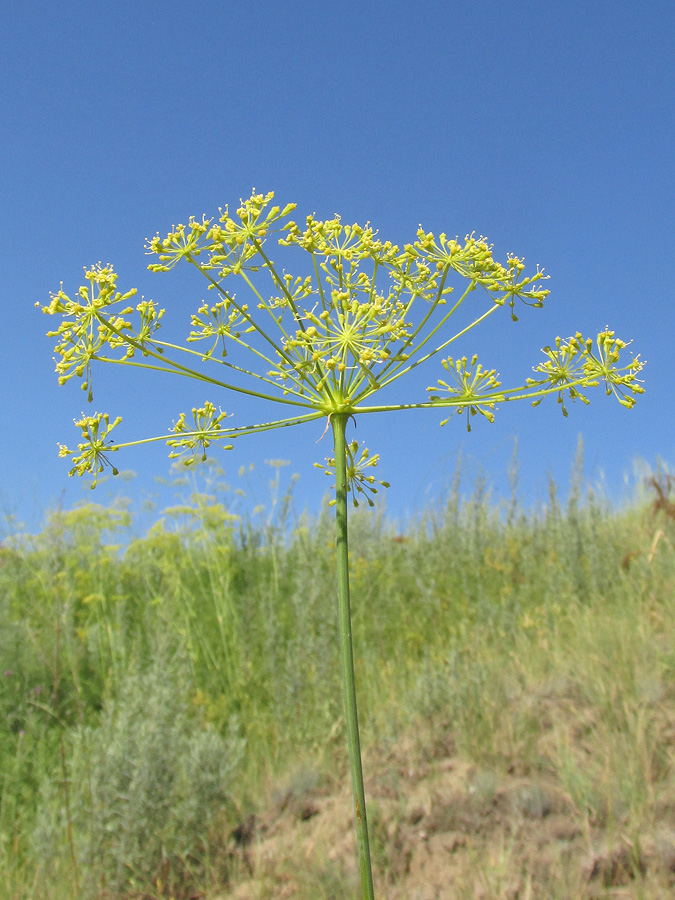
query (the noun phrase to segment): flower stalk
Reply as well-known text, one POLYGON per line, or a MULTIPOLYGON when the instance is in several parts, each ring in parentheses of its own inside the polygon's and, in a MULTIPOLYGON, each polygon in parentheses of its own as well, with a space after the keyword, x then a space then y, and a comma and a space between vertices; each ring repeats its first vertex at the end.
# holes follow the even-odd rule
POLYGON ((347 734, 350 772, 354 806, 363 900, 373 900, 374 894, 370 855, 366 805, 361 756, 352 641, 349 576, 347 477, 347 453, 346 428, 349 416, 337 414, 331 418, 334 440, 336 491, 335 501, 338 611, 340 657, 344 712, 347 734))

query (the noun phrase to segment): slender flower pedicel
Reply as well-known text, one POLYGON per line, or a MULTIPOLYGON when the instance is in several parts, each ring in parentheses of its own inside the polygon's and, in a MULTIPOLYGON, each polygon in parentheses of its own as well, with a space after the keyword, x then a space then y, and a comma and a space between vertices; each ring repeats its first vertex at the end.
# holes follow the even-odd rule
POLYGON ((75 421, 82 434, 76 452, 62 446, 59 454, 72 458, 71 475, 93 474, 92 488, 106 467, 118 474, 109 457, 125 447, 162 440, 186 464, 205 457, 211 444, 232 450, 233 441, 246 435, 317 420, 318 434, 332 427, 335 455, 319 466, 335 479, 338 613, 342 680, 363 898, 374 898, 361 762, 352 647, 348 558, 348 493, 355 507, 362 496, 372 507, 377 488, 390 486, 374 476, 380 456, 346 437, 347 424, 361 414, 419 409, 442 409, 444 426, 455 413, 465 413, 468 431, 476 414, 492 422, 498 404, 527 398, 536 406, 548 395, 555 396, 566 417, 565 399, 587 403, 586 389, 603 384, 628 409, 643 390, 638 375, 643 365, 638 356, 620 360, 627 345, 606 328, 595 340, 576 335, 543 348, 544 358, 520 386, 503 388, 494 369, 485 369, 476 358, 442 356, 453 343, 505 306, 515 322, 517 303, 540 308, 549 294, 542 269, 526 277, 524 261, 513 254, 500 264, 484 238, 449 239, 418 229, 416 239, 402 248, 381 239, 369 225, 343 225, 339 216, 322 222, 309 215, 303 229, 288 218, 296 205, 272 206, 273 194, 252 194, 231 216, 226 206, 216 220, 194 218, 147 242, 153 272, 166 272, 185 261, 204 275, 215 299, 198 307, 184 346, 162 341, 159 336, 165 311, 151 301, 135 302, 136 289, 120 292, 112 266, 94 265, 73 300, 61 288, 42 311, 63 319, 50 336, 56 337, 57 371, 61 385, 76 376, 92 402, 92 363, 106 363, 178 374, 202 382, 210 397, 188 414, 182 413, 164 435, 123 442, 116 440, 121 419, 97 412, 75 421), (226 413, 215 405, 219 388, 234 391, 293 408, 283 418, 259 424, 228 427, 226 413), (372 396, 437 356, 444 373, 417 403, 372 405, 372 396), (289 261, 305 262, 305 274, 293 275, 273 262, 267 244, 274 233, 289 261), (464 286, 457 294, 454 281, 464 286))

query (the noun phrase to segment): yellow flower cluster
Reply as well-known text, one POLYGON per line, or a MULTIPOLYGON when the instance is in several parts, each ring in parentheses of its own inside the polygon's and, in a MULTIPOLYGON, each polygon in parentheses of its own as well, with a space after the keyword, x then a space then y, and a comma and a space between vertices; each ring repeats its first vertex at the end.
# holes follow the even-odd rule
POLYGON ((81 419, 75 421, 75 425, 81 429, 82 440, 78 445, 79 455, 76 455, 64 445, 59 445, 59 457, 72 457, 73 466, 68 476, 81 475, 88 473, 93 475, 92 489, 96 487, 99 474, 103 472, 106 466, 110 467, 113 475, 118 475, 118 470, 108 459, 108 454, 120 449, 112 443, 110 435, 113 430, 121 421, 121 417, 116 417, 111 424, 108 414, 96 413, 92 416, 85 416, 83 412, 81 419))
MULTIPOLYGON (((216 220, 193 218, 148 242, 148 251, 157 258, 148 268, 165 273, 183 260, 198 269, 218 296, 214 303, 203 302, 192 316, 187 345, 208 341, 206 351, 166 342, 157 337, 165 313, 150 300, 128 305, 136 290, 120 293, 112 267, 99 264, 86 273, 87 282, 73 300, 60 289, 43 312, 62 316, 61 326, 50 334, 58 338, 56 367, 61 384, 76 376, 92 400, 91 362, 106 362, 176 373, 218 387, 295 407, 294 417, 240 429, 223 427, 224 417, 211 403, 193 411, 194 424, 188 427, 183 413, 167 440, 175 455, 203 454, 213 441, 326 417, 427 407, 467 413, 467 429, 478 414, 493 422, 496 403, 528 398, 536 405, 548 394, 555 394, 566 416, 565 397, 587 401, 584 390, 601 383, 628 408, 643 389, 637 377, 643 364, 638 357, 621 366, 619 358, 626 345, 607 329, 594 342, 577 336, 543 349, 546 357, 522 386, 503 390, 493 369, 485 369, 476 359, 445 357, 442 364, 451 377, 428 389, 428 399, 418 403, 367 406, 368 398, 442 352, 506 304, 514 321, 516 301, 539 308, 550 291, 542 286, 547 277, 539 267, 528 277, 523 260, 512 254, 499 262, 486 238, 468 234, 463 241, 417 228, 416 240, 402 246, 381 239, 371 225, 344 224, 338 215, 323 221, 310 214, 302 228, 289 218, 296 204, 272 205, 274 193, 254 193, 231 214, 226 206, 216 220), (266 251, 266 241, 275 233, 284 252, 297 251, 310 271, 297 276, 277 267, 266 251), (251 297, 243 303, 229 286, 233 278, 251 297), (447 325, 460 308, 467 315, 456 331, 447 325), (232 382, 203 367, 215 364, 232 375, 232 382), (457 276, 465 281, 461 296, 452 297, 457 276), (228 350, 248 354, 248 365, 228 350)), ((80 422, 89 450, 76 458, 76 470, 98 471, 111 447, 107 419, 84 419, 80 422)), ((355 494, 374 481, 362 474, 379 459, 351 449, 351 482, 355 494)))
MULTIPOLYGON (((89 402, 93 399, 91 384, 91 362, 106 344, 113 346, 123 343, 122 334, 131 330, 131 325, 124 317, 133 312, 133 306, 117 310, 104 322, 102 316, 112 307, 126 302, 138 292, 135 288, 123 294, 116 290, 117 276, 110 267, 99 264, 84 272, 88 285, 80 286, 76 299, 71 299, 62 289, 51 295, 51 302, 41 310, 48 315, 61 315, 63 320, 58 329, 48 332, 48 336, 59 338, 54 350, 57 356, 56 369, 59 379, 59 384, 63 385, 74 376, 83 378, 82 389, 89 392, 89 402)), ((155 331, 159 326, 161 315, 155 316, 155 331)), ((133 349, 127 346, 128 356, 133 355, 133 349)), ((145 308, 146 304, 139 304, 145 308)))
MULTIPOLYGON (((581 390, 604 383, 607 395, 614 394, 622 406, 631 409, 636 401, 636 396, 645 392, 637 376, 644 364, 638 356, 622 367, 617 367, 621 350, 626 348, 626 342, 614 337, 614 332, 607 328, 596 337, 597 352, 593 348, 593 338, 583 338, 581 332, 566 340, 557 337, 553 348, 549 346, 542 348, 547 360, 535 367, 534 371, 546 377, 538 379, 528 378, 526 382, 529 387, 545 388, 545 393, 558 392, 557 401, 561 406, 564 417, 568 415, 564 402, 565 391, 573 401, 579 399, 586 405, 590 402, 581 390)), ((533 402, 533 406, 539 405, 543 397, 537 397, 533 402)))
MULTIPOLYGON (((374 484, 387 488, 391 485, 387 482, 377 480, 369 469, 377 467, 380 458, 378 453, 371 457, 367 447, 363 446, 360 449, 358 441, 353 441, 346 444, 347 460, 346 465, 347 492, 351 493, 353 506, 359 507, 358 495, 362 494, 371 508, 375 505, 371 495, 376 495, 378 491, 374 484)), ((315 468, 323 469, 326 475, 335 478, 335 458, 326 458, 326 465, 314 463, 315 468)), ((335 505, 335 500, 330 500, 330 505, 335 505)))
MULTIPOLYGON (((225 412, 221 411, 217 413, 214 405, 207 401, 202 408, 192 408, 193 423, 190 427, 186 422, 186 414, 182 413, 171 430, 178 437, 167 439, 166 444, 173 449, 168 458, 183 458, 184 465, 190 465, 196 461, 198 451, 201 450, 201 461, 206 460, 207 456, 206 452, 211 443, 222 438, 223 429, 221 424, 227 417, 225 412), (184 457, 188 450, 192 452, 190 456, 184 457)), ((222 449, 231 450, 233 445, 227 445, 222 449)))
MULTIPOLYGON (((502 384, 497 380, 495 370, 484 371, 475 354, 468 363, 466 356, 454 361, 452 357, 442 360, 442 365, 453 378, 454 384, 450 384, 443 380, 438 379, 438 387, 427 387, 431 401, 439 401, 441 391, 456 402, 453 412, 462 413, 466 408, 467 420, 467 431, 471 431, 470 419, 478 413, 493 422, 495 404, 504 399, 503 395, 496 395, 495 391, 502 384)), ((441 422, 441 427, 448 423, 449 417, 441 422)))

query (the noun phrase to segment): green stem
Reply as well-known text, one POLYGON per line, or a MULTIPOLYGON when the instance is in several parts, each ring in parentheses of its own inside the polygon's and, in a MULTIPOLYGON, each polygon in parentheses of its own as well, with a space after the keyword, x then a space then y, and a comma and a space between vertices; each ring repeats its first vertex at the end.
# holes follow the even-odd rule
POLYGON ((348 529, 347 500, 347 478, 346 471, 347 451, 345 433, 349 416, 344 414, 333 414, 331 418, 334 438, 336 485, 336 540, 340 654, 344 709, 348 741, 349 759, 356 823, 363 900, 374 900, 365 797, 361 759, 354 671, 349 586, 348 529))

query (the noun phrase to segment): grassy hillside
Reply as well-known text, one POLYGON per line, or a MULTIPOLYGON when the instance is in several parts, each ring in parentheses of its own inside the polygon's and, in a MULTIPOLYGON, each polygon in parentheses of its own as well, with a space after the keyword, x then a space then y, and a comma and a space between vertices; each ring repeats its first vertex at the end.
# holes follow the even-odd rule
MULTIPOLYGON (((206 492, 167 512, 145 537, 131 540, 131 517, 123 507, 90 505, 51 514, 41 535, 7 540, 0 550, 0 877, 9 900, 65 900, 69 898, 354 898, 350 827, 341 851, 327 823, 340 821, 340 795, 347 782, 339 688, 331 511, 287 525, 283 514, 255 525, 232 516, 217 494, 206 492)), ((675 883, 675 555, 671 483, 661 476, 643 504, 615 513, 574 485, 563 509, 552 486, 547 507, 535 512, 491 504, 483 484, 463 503, 455 492, 399 535, 382 514, 358 511, 350 521, 355 654, 380 897, 665 897, 675 883)))

